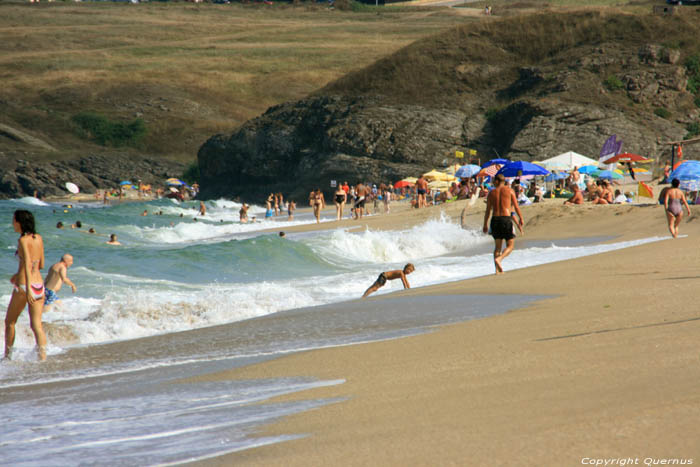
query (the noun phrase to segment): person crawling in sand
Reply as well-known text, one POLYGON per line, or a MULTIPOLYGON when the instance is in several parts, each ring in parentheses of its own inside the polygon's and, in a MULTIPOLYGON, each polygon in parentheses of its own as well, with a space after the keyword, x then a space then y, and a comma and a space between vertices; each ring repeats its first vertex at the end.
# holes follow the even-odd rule
POLYGON ((405 290, 411 287, 405 277, 416 269, 412 263, 409 263, 404 266, 403 270, 393 270, 380 273, 377 279, 365 292, 361 298, 364 298, 373 293, 386 284, 387 280, 401 279, 405 290))
POLYGON ((44 305, 44 312, 49 312, 52 305, 59 301, 58 295, 57 295, 64 283, 70 286, 74 294, 77 290, 77 286, 67 277, 67 270, 73 263, 73 257, 69 254, 64 254, 59 262, 50 267, 46 278, 44 282, 46 299, 44 305))

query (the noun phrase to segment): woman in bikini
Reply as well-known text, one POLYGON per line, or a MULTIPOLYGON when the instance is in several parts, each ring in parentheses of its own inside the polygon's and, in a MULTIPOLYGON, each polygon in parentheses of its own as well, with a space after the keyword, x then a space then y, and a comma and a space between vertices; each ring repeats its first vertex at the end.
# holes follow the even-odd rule
POLYGON ((325 207, 325 200, 323 194, 318 187, 313 194, 312 200, 313 202, 313 208, 314 214, 318 223, 320 223, 320 214, 321 210, 325 207))
POLYGON ((28 305, 31 328, 35 336, 39 359, 43 361, 46 357, 46 339, 42 325, 42 316, 45 294, 42 276, 40 271, 44 266, 44 250, 42 237, 36 233, 34 217, 31 212, 24 210, 16 210, 13 216, 12 224, 15 231, 20 234, 16 254, 19 261, 18 271, 10 280, 14 288, 5 318, 5 358, 10 359, 15 337, 15 326, 18 318, 26 305, 28 305))
POLYGON ((347 202, 347 195, 343 188, 339 185, 334 195, 334 202, 336 206, 336 216, 338 221, 342 219, 343 212, 345 203, 347 202))
POLYGON ((668 222, 668 227, 670 232, 674 238, 677 238, 679 226, 683 217, 683 206, 684 204, 689 217, 691 214, 690 209, 683 191, 679 189, 680 181, 675 178, 672 181, 672 187, 666 191, 664 202, 665 210, 668 222))

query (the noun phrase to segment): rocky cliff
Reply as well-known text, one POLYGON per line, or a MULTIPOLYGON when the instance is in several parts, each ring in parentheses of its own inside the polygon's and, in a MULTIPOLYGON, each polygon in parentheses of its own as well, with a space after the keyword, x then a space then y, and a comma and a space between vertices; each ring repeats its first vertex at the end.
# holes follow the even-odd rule
POLYGON ((170 161, 145 159, 114 155, 90 155, 75 160, 35 163, 20 159, 8 158, 0 159, 3 170, 0 174, 0 199, 15 198, 32 195, 36 192, 38 196, 64 196, 69 194, 65 187, 65 182, 72 182, 78 185, 82 191, 90 193, 102 189, 118 187, 121 180, 129 180, 135 183, 140 180, 147 184, 161 184, 168 177, 179 177, 184 171, 184 164, 170 161))
POLYGON ((300 200, 315 186, 327 190, 331 181, 395 181, 454 161, 454 150, 476 149, 482 160, 498 156, 529 160, 544 159, 569 150, 596 157, 604 141, 613 133, 624 140, 623 150, 659 159, 670 152, 665 142, 682 139, 699 116, 698 99, 687 88, 693 72, 687 61, 700 51, 697 40, 700 30, 692 18, 623 15, 598 11, 568 14, 551 13, 489 21, 481 25, 458 28, 418 42, 373 65, 341 79, 302 101, 276 106, 227 135, 215 135, 202 146, 198 154, 204 196, 242 196, 253 199, 270 191, 282 191, 300 200))

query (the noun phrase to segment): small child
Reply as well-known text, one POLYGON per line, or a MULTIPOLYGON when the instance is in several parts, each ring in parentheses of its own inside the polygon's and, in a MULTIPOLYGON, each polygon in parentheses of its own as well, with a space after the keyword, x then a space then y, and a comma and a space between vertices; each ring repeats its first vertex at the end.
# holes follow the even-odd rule
POLYGON ((404 266, 403 270, 395 270, 383 272, 379 275, 377 279, 365 292, 362 298, 364 298, 373 293, 386 284, 387 280, 401 279, 405 289, 410 288, 410 286, 405 276, 416 270, 412 263, 409 263, 404 266))

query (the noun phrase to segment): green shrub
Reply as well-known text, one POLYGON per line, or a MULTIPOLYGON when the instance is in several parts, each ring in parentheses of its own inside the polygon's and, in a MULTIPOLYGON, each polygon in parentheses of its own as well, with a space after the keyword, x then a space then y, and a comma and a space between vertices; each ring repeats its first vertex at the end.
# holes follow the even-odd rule
POLYGON ((145 123, 139 118, 127 123, 112 121, 101 115, 85 112, 73 116, 72 120, 80 129, 80 133, 84 136, 92 139, 101 145, 118 147, 125 146, 133 146, 137 145, 147 132, 145 123))
POLYGON ((685 60, 685 65, 690 74, 695 75, 700 74, 700 56, 696 54, 689 57, 685 60))
POLYGON ((665 108, 656 108, 654 111, 655 114, 660 117, 666 119, 670 117, 671 116, 671 112, 665 108))
POLYGON ((688 139, 700 135, 700 122, 695 121, 697 122, 690 123, 686 128, 688 132, 685 136, 684 139, 688 139))
POLYGON ((614 75, 610 75, 604 82, 605 86, 610 90, 614 91, 615 90, 623 89, 624 88, 624 84, 618 77, 614 75))
POLYGON ((688 79, 687 90, 693 94, 697 95, 700 94, 700 74, 699 74, 692 76, 688 79))
POLYGON ((200 172, 198 162, 195 161, 190 164, 182 175, 181 178, 182 180, 191 185, 199 182, 200 176, 200 172))
POLYGON ((486 119, 490 121, 494 120, 498 115, 500 113, 500 109, 492 107, 492 108, 487 109, 486 113, 485 114, 486 119))
POLYGON ((696 97, 694 101, 695 105, 700 108, 700 97, 696 97))

